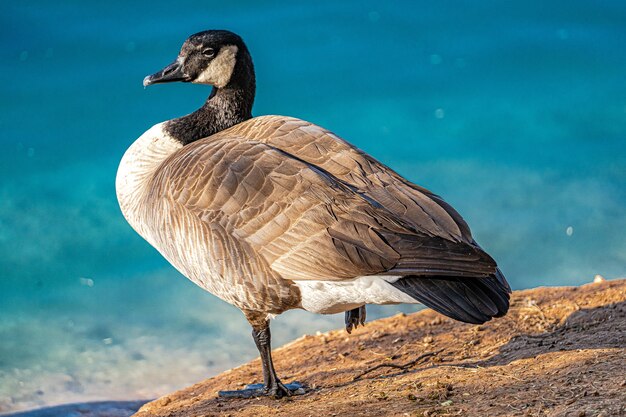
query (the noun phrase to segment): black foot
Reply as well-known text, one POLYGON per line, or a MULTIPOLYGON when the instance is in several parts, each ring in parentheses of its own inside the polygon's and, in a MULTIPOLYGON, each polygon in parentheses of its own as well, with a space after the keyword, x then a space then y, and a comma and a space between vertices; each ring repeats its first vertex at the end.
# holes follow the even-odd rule
POLYGON ((366 309, 365 305, 361 306, 361 307, 345 312, 345 319, 346 331, 350 334, 353 328, 357 328, 360 325, 364 325, 366 317, 366 309))
POLYGON ((306 392, 304 386, 300 383, 295 381, 289 384, 283 384, 279 382, 274 387, 266 387, 262 384, 253 384, 247 385, 243 390, 223 391, 219 391, 217 396, 224 398, 251 398, 267 396, 274 398, 281 398, 285 396, 301 395, 306 392))

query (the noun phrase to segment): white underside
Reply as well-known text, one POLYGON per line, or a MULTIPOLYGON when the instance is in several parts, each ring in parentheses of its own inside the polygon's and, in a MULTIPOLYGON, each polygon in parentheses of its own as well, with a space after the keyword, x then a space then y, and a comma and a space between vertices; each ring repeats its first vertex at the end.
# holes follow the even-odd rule
POLYGON ((337 281, 295 281, 301 292, 301 304, 304 309, 311 312, 325 314, 333 314, 353 309, 366 304, 398 304, 403 303, 414 304, 419 302, 390 284, 401 277, 395 276, 363 276, 351 280, 337 281))
POLYGON ((138 138, 126 151, 119 165, 116 180, 116 192, 122 213, 132 227, 154 247, 155 243, 151 237, 150 229, 145 224, 145 214, 142 205, 142 199, 150 191, 148 185, 153 175, 164 160, 170 155, 183 147, 181 143, 175 140, 164 131, 164 122, 155 125, 138 138))

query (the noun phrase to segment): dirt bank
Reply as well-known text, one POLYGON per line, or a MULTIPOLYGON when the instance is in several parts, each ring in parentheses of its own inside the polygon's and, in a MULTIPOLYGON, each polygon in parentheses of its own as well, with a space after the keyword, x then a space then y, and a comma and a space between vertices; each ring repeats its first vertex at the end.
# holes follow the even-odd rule
POLYGON ((256 360, 185 389, 146 404, 135 416, 142 417, 212 416, 217 415, 244 416, 449 416, 458 415, 481 416, 599 416, 626 415, 626 280, 614 280, 574 287, 542 288, 514 292, 510 313, 504 318, 479 326, 457 323, 429 310, 406 316, 400 315, 372 322, 348 335, 344 330, 304 337, 274 351, 276 367, 285 382, 296 380, 309 385, 310 391, 305 395, 283 399, 225 400, 217 398, 216 392, 221 389, 238 389, 247 383, 260 381, 260 361, 256 360))

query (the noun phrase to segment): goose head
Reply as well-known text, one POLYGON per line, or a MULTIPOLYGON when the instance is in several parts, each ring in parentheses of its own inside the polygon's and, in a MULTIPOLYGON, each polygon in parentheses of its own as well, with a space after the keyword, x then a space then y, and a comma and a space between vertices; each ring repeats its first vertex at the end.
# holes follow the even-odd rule
POLYGON ((251 82, 254 86, 254 72, 251 58, 247 48, 241 37, 229 31, 223 30, 208 30, 191 35, 183 44, 176 60, 161 70, 144 78, 143 85, 148 86, 153 84, 173 82, 177 81, 211 85, 218 89, 224 88, 230 85, 244 87, 251 82))
POLYGON ((184 145, 226 129, 251 118, 256 86, 254 69, 248 49, 240 36, 226 30, 208 30, 191 35, 183 44, 177 57, 172 63, 161 70, 143 79, 144 86, 160 83, 167 83, 176 81, 210 85, 214 88, 204 105, 191 114, 167 121, 163 128, 169 135, 184 145))

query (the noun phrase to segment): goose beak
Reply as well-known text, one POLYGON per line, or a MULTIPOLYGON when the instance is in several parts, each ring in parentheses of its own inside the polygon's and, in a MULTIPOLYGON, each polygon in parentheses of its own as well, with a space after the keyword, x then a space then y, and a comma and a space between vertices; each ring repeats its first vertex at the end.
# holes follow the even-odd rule
POLYGON ((146 87, 153 84, 180 81, 186 82, 190 81, 188 76, 184 74, 182 61, 179 57, 178 59, 163 69, 151 75, 146 76, 143 81, 143 86, 146 87))

